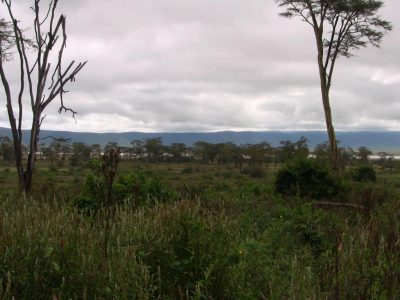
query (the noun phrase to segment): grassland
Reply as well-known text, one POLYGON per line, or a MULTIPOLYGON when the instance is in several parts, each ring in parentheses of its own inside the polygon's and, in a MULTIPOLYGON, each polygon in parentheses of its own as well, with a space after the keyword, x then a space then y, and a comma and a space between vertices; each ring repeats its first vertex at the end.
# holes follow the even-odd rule
POLYGON ((230 166, 206 165, 191 163, 164 163, 122 162, 119 174, 140 174, 148 185, 147 198, 126 197, 111 209, 103 208, 82 211, 76 204, 76 195, 81 194, 92 171, 84 167, 73 167, 39 162, 32 196, 17 196, 13 166, 0 166, 0 299, 396 299, 400 293, 400 177, 397 169, 379 170, 377 183, 355 182, 347 179, 347 189, 339 201, 365 206, 367 210, 363 212, 346 209, 317 209, 315 200, 297 197, 284 197, 276 193, 273 183, 279 166, 265 165, 261 175, 253 178, 250 172, 244 172, 230 166))

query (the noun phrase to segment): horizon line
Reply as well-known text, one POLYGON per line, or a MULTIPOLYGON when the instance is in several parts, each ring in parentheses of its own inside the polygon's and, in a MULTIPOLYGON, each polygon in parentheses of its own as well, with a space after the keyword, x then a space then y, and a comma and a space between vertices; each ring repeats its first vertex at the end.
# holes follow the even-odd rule
MULTIPOLYGON (((268 132, 291 133, 297 133, 320 132, 326 132, 326 129, 298 129, 300 130, 292 129, 274 129, 252 130, 248 129, 244 130, 235 130, 231 129, 208 131, 146 131, 103 131, 99 132, 87 131, 73 131, 69 130, 49 129, 42 129, 40 131, 66 132, 75 133, 83 133, 98 134, 123 134, 132 133, 155 134, 187 134, 192 133, 200 134, 221 133, 225 133, 229 132, 234 133, 245 133, 252 132, 259 133, 268 132)), ((400 130, 376 129, 370 129, 348 130, 342 130, 338 129, 340 130, 335 130, 335 133, 353 133, 357 132, 380 133, 400 133, 400 130)), ((0 126, 0 129, 12 130, 10 127, 6 127, 0 126)), ((21 129, 24 131, 30 131, 30 129, 21 129)))

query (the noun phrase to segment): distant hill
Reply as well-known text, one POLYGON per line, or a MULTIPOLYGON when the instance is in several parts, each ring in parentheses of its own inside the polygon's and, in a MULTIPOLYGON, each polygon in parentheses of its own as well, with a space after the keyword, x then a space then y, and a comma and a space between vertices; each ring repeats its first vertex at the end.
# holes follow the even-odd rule
MULTIPOLYGON (((322 143, 328 140, 326 132, 322 131, 264 131, 260 132, 250 131, 242 131, 238 132, 232 131, 208 132, 160 133, 127 132, 121 133, 102 133, 80 132, 54 131, 42 130, 40 137, 43 138, 49 136, 59 137, 71 139, 71 142, 82 142, 88 144, 99 144, 103 146, 109 142, 116 142, 122 146, 129 146, 132 140, 161 137, 164 144, 168 145, 172 143, 183 143, 190 147, 197 141, 203 141, 211 143, 217 143, 232 142, 239 145, 248 143, 252 144, 265 141, 274 146, 278 146, 280 141, 284 140, 297 141, 301 136, 305 136, 309 141, 310 148, 317 144, 322 143)), ((379 132, 361 131, 354 131, 352 132, 337 132, 337 139, 340 140, 342 146, 357 148, 361 146, 366 146, 375 152, 384 151, 394 154, 400 154, 400 132, 395 132, 383 131, 379 132)), ((0 127, 0 136, 7 136, 11 137, 11 133, 10 129, 0 127)), ((29 143, 28 135, 29 131, 25 130, 23 134, 25 144, 29 143)), ((52 139, 47 139, 42 141, 49 144, 52 139)))

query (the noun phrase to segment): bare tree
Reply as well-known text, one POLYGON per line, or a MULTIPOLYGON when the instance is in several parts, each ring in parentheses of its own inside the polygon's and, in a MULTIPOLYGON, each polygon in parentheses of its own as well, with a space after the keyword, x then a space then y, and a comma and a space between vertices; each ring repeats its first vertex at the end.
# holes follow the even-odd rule
POLYGON ((0 35, 0 73, 5 95, 8 115, 13 138, 16 164, 21 191, 30 192, 35 161, 35 154, 37 150, 40 130, 42 123, 46 116, 43 114, 47 106, 56 99, 60 100, 59 113, 70 111, 75 118, 76 112, 64 105, 63 97, 67 83, 75 81, 75 76, 85 67, 86 62, 75 63, 75 61, 69 62, 64 69, 62 62, 67 39, 66 28, 66 15, 56 15, 58 0, 51 0, 45 10, 41 12, 41 0, 34 0, 31 9, 33 13, 33 27, 34 35, 33 39, 26 38, 25 33, 21 28, 19 20, 14 16, 12 4, 13 0, 2 0, 2 4, 7 10, 10 21, 3 21, 3 24, 11 24, 11 31, 7 31, 7 35, 0 35), (31 109, 32 119, 28 157, 25 167, 22 155, 22 126, 24 101, 26 93, 31 109), (14 96, 6 75, 5 66, 10 49, 10 40, 15 51, 19 65, 19 84, 18 95, 14 96))
POLYGON ((339 168, 338 148, 332 118, 329 93, 331 88, 335 64, 339 56, 348 57, 352 56, 352 52, 370 44, 376 47, 379 47, 385 32, 392 29, 391 23, 384 20, 378 15, 378 11, 383 5, 383 1, 379 0, 275 0, 280 7, 284 7, 287 9, 280 15, 290 18, 294 16, 299 17, 313 28, 317 49, 318 57, 317 55, 322 99, 329 141, 329 151, 331 164, 334 169, 339 168))

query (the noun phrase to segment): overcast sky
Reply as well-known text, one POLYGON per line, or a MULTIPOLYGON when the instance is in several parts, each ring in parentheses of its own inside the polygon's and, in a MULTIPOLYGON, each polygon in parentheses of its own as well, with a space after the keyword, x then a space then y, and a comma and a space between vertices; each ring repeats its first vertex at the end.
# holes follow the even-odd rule
MULTIPOLYGON (((298 19, 287 19, 277 16, 280 10, 272 0, 104 0, 60 0, 59 11, 67 14, 68 47, 64 60, 88 60, 88 64, 69 88, 64 101, 78 113, 77 122, 68 114, 57 115, 57 105, 49 106, 42 129, 103 132, 142 131, 149 132, 243 130, 325 130, 325 125, 320 94, 315 45, 311 27, 298 19)), ((371 48, 363 49, 350 59, 341 59, 337 64, 331 95, 334 124, 337 130, 400 130, 400 4, 398 0, 386 0, 382 15, 393 24, 394 30, 385 37, 381 49, 371 48)), ((29 12, 20 5, 31 1, 14 1, 16 11, 24 22, 30 19, 29 12)), ((8 127, 3 95, 1 93, 0 126, 8 127)), ((25 119, 24 127, 29 129, 29 119, 25 119)), ((3 5, 0 16, 5 17, 3 5)))

